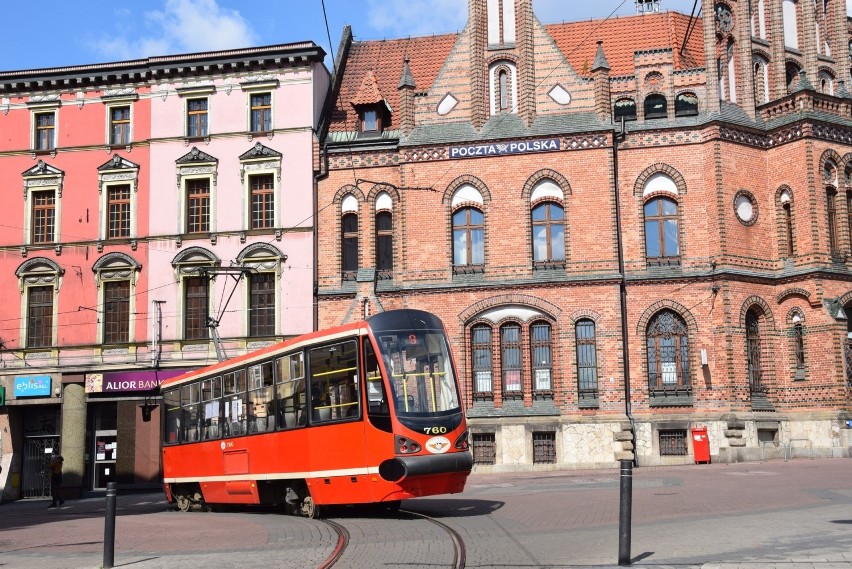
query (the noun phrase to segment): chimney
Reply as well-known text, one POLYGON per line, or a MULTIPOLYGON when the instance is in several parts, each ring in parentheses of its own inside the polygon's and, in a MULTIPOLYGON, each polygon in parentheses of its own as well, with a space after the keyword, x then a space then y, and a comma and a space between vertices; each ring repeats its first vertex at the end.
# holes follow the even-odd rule
POLYGON ((416 86, 409 64, 410 59, 407 55, 404 59, 403 70, 399 85, 401 107, 400 112, 400 128, 404 136, 408 136, 415 126, 414 113, 414 91, 416 86))
POLYGON ((602 47, 603 41, 598 39, 597 44, 597 52, 593 63, 591 69, 593 79, 595 111, 603 122, 608 122, 611 118, 612 113, 611 111, 612 107, 609 76, 610 68, 602 47))

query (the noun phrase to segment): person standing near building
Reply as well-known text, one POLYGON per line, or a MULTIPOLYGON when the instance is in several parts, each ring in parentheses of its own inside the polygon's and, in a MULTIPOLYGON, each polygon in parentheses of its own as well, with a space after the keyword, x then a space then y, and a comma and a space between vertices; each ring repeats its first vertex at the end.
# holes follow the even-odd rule
POLYGON ((48 508, 52 508, 63 505, 64 501, 59 492, 59 488, 62 481, 62 471, 64 459, 60 454, 52 454, 50 464, 49 462, 51 495, 52 501, 48 508))

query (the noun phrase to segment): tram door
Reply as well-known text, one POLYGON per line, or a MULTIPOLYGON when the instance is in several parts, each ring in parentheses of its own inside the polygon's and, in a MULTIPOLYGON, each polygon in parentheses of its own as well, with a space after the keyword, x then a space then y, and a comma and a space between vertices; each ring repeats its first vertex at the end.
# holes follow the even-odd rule
POLYGON ((27 436, 24 441, 22 481, 22 498, 33 498, 50 497, 50 474, 48 466, 53 452, 59 453, 59 436, 27 436))

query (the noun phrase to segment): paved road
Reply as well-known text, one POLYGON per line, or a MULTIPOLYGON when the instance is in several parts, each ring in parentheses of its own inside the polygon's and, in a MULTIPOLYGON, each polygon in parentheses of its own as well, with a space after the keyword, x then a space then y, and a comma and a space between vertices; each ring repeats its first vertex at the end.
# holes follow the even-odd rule
MULTIPOLYGON (((634 567, 718 568, 852 569, 852 461, 845 459, 787 461, 635 469, 631 548, 634 567)), ((611 470, 492 475, 472 474, 464 494, 405 501, 402 508, 431 516, 459 532, 466 546, 467 568, 508 568, 615 567, 618 555, 619 470, 611 470)), ((334 528, 324 522, 286 516, 264 509, 211 513, 170 511, 159 493, 119 495, 114 566, 135 569, 221 567, 303 568, 320 566, 334 551, 338 538, 334 528)), ((47 501, 22 501, 0 504, 0 568, 55 569, 100 567, 103 559, 104 497, 68 501, 62 508, 47 509, 47 501)), ((331 513, 331 519, 349 530, 349 545, 334 568, 452 567, 453 549, 449 535, 439 526, 412 516, 343 508, 331 513)))

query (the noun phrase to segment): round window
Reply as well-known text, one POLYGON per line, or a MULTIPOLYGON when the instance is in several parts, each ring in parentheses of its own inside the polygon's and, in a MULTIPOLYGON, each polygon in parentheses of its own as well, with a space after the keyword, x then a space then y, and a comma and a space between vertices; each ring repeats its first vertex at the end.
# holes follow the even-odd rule
POLYGON ((749 192, 742 190, 737 193, 734 199, 734 208, 736 216, 740 222, 746 225, 752 225, 756 220, 758 211, 756 203, 752 194, 749 192))

